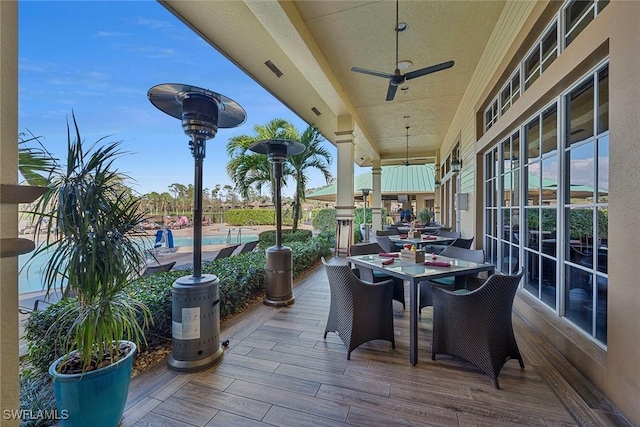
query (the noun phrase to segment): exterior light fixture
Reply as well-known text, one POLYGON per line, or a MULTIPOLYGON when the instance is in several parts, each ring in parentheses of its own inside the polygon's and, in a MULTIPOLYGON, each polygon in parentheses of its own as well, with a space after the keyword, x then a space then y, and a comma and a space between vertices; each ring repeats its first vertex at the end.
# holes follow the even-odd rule
POLYGON ((462 166, 462 161, 458 158, 453 158, 451 161, 451 168, 453 172, 458 172, 461 170, 462 166))
POLYGON ((183 130, 191 139, 189 146, 195 160, 193 258, 193 275, 178 278, 172 285, 172 353, 168 361, 169 369, 180 372, 194 372, 209 367, 222 358, 223 354, 219 338, 220 328, 219 279, 214 275, 201 275, 202 253, 202 172, 206 141, 216 135, 218 128, 232 128, 241 125, 246 119, 245 110, 234 101, 222 95, 206 89, 184 84, 161 84, 148 89, 148 99, 153 105, 165 113, 182 121, 183 130))
POLYGON ((441 185, 440 181, 436 178, 434 181, 434 189, 438 190, 441 186, 441 185))
POLYGON ((363 188, 359 190, 363 193, 362 194, 364 204, 363 211, 364 236, 364 243, 368 243, 370 242, 370 238, 369 227, 366 221, 367 203, 367 196, 371 193, 371 189, 367 188, 363 188))
POLYGON ((266 295, 263 301, 265 305, 276 306, 284 306, 292 304, 294 300, 292 289, 293 280, 292 269, 292 249, 282 245, 281 185, 282 177, 282 163, 286 161, 287 156, 297 155, 303 153, 307 147, 298 142, 280 139, 272 139, 255 142, 248 149, 254 152, 267 155, 269 160, 273 165, 273 175, 275 182, 276 236, 276 245, 266 249, 266 295))

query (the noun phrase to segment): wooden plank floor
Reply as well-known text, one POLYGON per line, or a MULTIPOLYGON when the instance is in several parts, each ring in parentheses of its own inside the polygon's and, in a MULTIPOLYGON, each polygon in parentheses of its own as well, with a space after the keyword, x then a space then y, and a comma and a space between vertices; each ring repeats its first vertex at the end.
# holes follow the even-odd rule
POLYGON ((324 269, 319 267, 297 282, 294 289, 295 303, 287 308, 274 308, 258 304, 222 325, 221 339, 231 341, 220 364, 200 373, 178 374, 170 371, 161 363, 133 379, 121 426, 292 426, 504 426, 519 425, 552 426, 629 426, 624 417, 557 352, 515 313, 514 320, 516 335, 525 363, 525 369, 521 370, 517 361, 508 361, 499 376, 501 390, 494 389, 490 379, 468 363, 451 357, 441 356, 434 362, 430 357, 431 321, 432 309, 423 309, 419 333, 419 362, 416 367, 409 364, 409 313, 394 301, 396 350, 383 340, 367 343, 355 350, 347 362, 345 347, 337 336, 331 333, 323 340, 324 329, 329 307, 329 289, 324 269))

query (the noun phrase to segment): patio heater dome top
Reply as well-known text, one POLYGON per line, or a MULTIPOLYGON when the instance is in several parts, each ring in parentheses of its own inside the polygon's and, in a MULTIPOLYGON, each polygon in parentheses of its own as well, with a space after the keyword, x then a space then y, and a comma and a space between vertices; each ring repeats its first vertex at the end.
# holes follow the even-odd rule
POLYGON ((240 125, 246 121, 246 112, 238 103, 227 97, 218 93, 192 85, 172 83, 167 83, 154 86, 148 92, 148 98, 152 104, 162 111, 169 115, 182 120, 185 133, 189 135, 196 135, 207 138, 213 138, 218 128, 232 128, 240 125))
POLYGON ((253 143, 248 149, 259 154, 267 154, 269 161, 274 163, 283 162, 286 160, 286 156, 291 155, 298 155, 305 151, 306 148, 304 144, 294 141, 282 139, 272 139, 268 140, 264 140, 253 143))

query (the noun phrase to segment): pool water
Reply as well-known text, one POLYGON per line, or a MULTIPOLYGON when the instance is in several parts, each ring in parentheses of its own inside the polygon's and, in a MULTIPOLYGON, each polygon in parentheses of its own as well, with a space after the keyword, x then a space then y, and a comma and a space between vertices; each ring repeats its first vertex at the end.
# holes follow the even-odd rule
MULTIPOLYGON (((19 294, 39 291, 43 291, 43 265, 47 259, 48 253, 41 253, 25 266, 33 254, 30 253, 19 256, 19 294)), ((227 245, 227 235, 218 235, 216 236, 202 236, 202 245, 227 245)), ((189 236, 184 237, 174 237, 174 246, 193 246, 193 238, 189 236)), ((258 239, 258 235, 254 234, 242 234, 240 243, 244 243, 258 239)), ((153 236, 145 242, 149 248, 153 248, 154 242, 153 236)), ((231 237, 231 244, 237 244, 237 234, 231 237)))

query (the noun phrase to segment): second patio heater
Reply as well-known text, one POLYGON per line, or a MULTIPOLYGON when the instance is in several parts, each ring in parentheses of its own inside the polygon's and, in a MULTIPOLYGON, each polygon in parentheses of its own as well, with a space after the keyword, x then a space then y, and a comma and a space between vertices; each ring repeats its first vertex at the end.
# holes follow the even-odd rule
POLYGON ((372 189, 366 188, 361 188, 360 191, 362 192, 363 202, 363 231, 364 236, 363 237, 363 243, 370 243, 370 227, 366 220, 367 214, 367 198, 372 189))
POLYGON ((307 147, 298 142, 280 139, 272 139, 253 143, 248 149, 259 154, 266 154, 273 167, 273 175, 275 183, 276 235, 276 245, 266 249, 266 295, 263 302, 267 305, 276 306, 284 306, 292 304, 294 300, 292 289, 293 282, 292 267, 292 249, 282 245, 281 189, 282 169, 282 163, 286 161, 287 155, 297 155, 303 153, 307 147))
POLYGON ((148 98, 153 105, 169 115, 182 120, 183 131, 191 138, 189 146, 195 161, 194 192, 193 275, 178 278, 172 285, 172 353, 168 361, 169 369, 180 372, 194 372, 210 366, 219 361, 223 354, 219 339, 220 329, 219 279, 214 275, 201 274, 202 254, 202 170, 205 153, 206 140, 215 137, 218 128, 235 128, 245 121, 246 114, 243 108, 234 101, 220 94, 194 86, 182 84, 162 84, 152 87, 148 92, 148 98))

